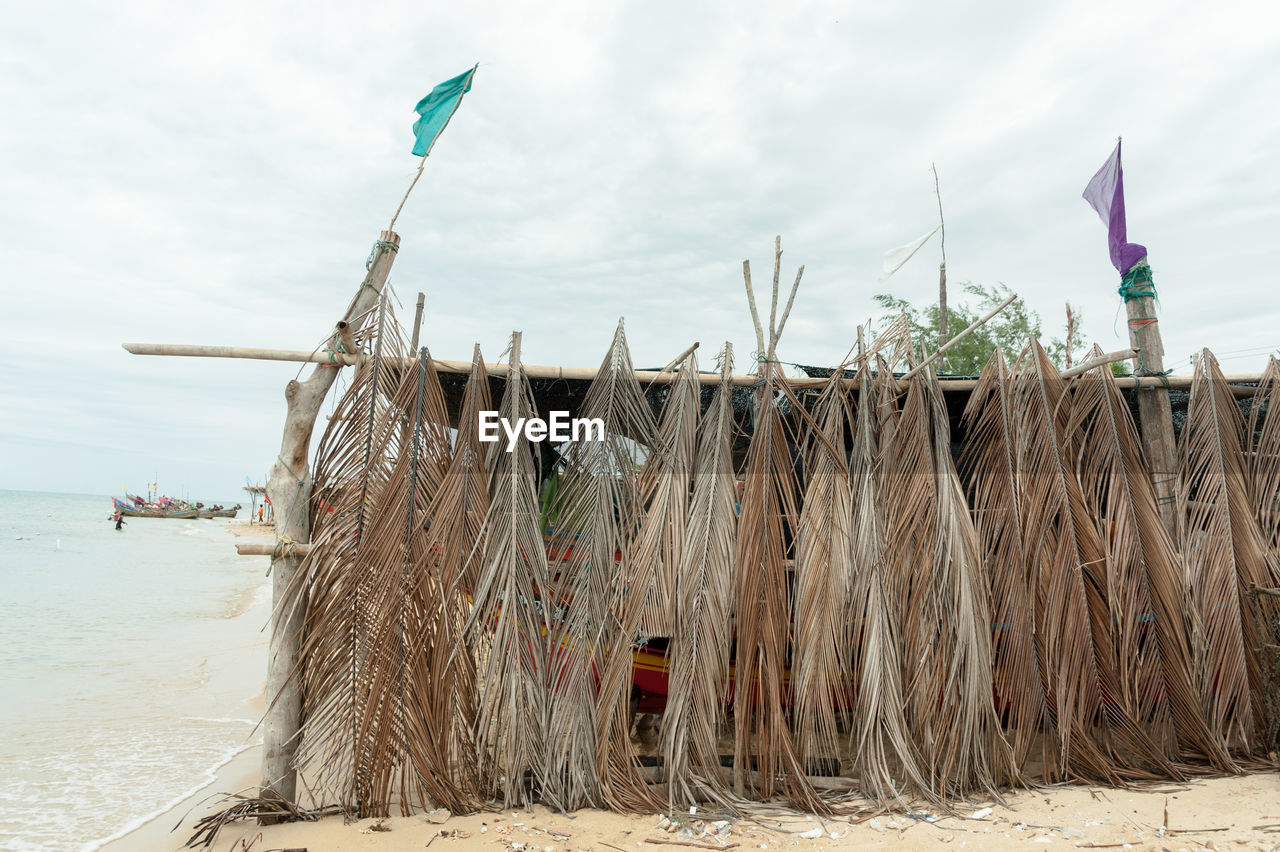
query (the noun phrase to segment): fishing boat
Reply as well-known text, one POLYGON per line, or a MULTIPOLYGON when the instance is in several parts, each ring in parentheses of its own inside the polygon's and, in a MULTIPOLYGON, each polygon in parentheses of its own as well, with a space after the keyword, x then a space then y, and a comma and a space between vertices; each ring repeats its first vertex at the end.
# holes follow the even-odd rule
POLYGON ((235 518, 239 509, 242 508, 241 504, 237 504, 232 508, 215 507, 212 517, 219 518, 235 518))
POLYGON ((128 501, 113 497, 113 507, 115 511, 126 517, 141 517, 187 519, 196 519, 199 515, 199 509, 183 501, 162 498, 162 502, 149 503, 141 498, 133 495, 127 495, 128 501))

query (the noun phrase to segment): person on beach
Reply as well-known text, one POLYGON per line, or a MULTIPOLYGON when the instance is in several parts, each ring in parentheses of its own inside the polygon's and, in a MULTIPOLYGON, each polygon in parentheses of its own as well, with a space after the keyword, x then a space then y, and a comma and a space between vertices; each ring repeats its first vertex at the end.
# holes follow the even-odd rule
POLYGON ((118 511, 114 517, 116 530, 122 530, 122 526, 126 523, 123 519, 123 517, 118 511))

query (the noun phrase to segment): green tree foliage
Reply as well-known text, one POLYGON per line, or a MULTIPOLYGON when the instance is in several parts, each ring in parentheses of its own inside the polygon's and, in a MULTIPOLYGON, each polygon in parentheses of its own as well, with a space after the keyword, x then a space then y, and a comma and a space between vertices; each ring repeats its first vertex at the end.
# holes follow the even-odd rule
MULTIPOLYGON (((1031 336, 1042 337, 1042 322, 1039 314, 1030 310, 1020 298, 947 352, 939 371, 954 375, 975 375, 981 370, 996 347, 1000 348, 1011 364, 1016 361, 1031 336)), ((939 310, 936 303, 921 308, 890 294, 880 294, 873 297, 886 312, 880 319, 881 328, 904 313, 916 348, 922 347, 927 356, 939 347, 939 310)), ((999 283, 988 287, 966 282, 961 288, 968 298, 949 304, 948 331, 953 338, 1013 294, 1009 287, 999 283)), ((1051 358, 1060 368, 1065 362, 1066 343, 1057 337, 1040 341, 1051 358)), ((1083 354, 1083 339, 1080 332, 1081 316, 1077 313, 1072 342, 1073 357, 1078 360, 1083 354)))

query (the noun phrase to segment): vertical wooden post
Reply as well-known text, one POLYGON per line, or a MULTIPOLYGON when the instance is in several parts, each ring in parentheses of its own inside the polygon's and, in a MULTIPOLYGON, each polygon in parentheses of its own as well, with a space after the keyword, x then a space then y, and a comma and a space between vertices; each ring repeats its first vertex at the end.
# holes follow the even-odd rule
MULTIPOLYGON (((1177 534, 1177 515, 1175 501, 1175 482, 1177 470, 1177 459, 1169 393, 1166 387, 1137 388, 1140 431, 1144 452, 1160 505, 1161 516, 1171 535, 1177 534)), ((1162 374, 1164 370, 1162 340, 1156 315, 1155 290, 1147 261, 1143 259, 1124 277, 1120 292, 1125 301, 1131 347, 1139 352, 1133 363, 1133 372, 1138 375, 1162 374)))
POLYGON ((935 179, 935 193, 938 203, 940 222, 939 228, 940 232, 941 258, 939 270, 939 331, 938 348, 944 346, 949 340, 948 330, 949 318, 945 253, 945 224, 940 196, 940 186, 935 163, 930 165, 935 179))
POLYGON ((410 351, 417 353, 420 336, 420 330, 424 311, 425 299, 425 294, 419 291, 417 298, 414 321, 412 331, 410 351))
MULTIPOLYGON (((304 611, 299 607, 287 610, 280 606, 302 560, 288 545, 310 542, 309 503, 313 484, 308 464, 309 444, 320 408, 341 367, 320 364, 305 381, 290 380, 285 391, 287 409, 280 452, 270 469, 267 488, 275 513, 277 546, 271 565, 274 604, 268 662, 267 709, 263 722, 264 746, 260 785, 261 797, 296 802, 296 753, 299 745, 302 697, 297 680, 292 676, 297 662, 304 611)), ((399 237, 390 230, 381 232, 364 279, 343 319, 355 332, 365 323, 367 312, 379 299, 399 246, 399 237)), ((263 825, 275 820, 262 818, 263 825)))
POLYGON ((1072 367, 1072 349, 1075 330, 1074 315, 1072 307, 1069 302, 1066 302, 1066 332, 1064 360, 1064 370, 1070 370, 1072 367))
MULTIPOLYGON (((411 337, 410 351, 416 353, 419 349, 420 332, 425 303, 425 293, 418 292, 411 337)), ((402 427, 403 440, 407 446, 410 441, 411 429, 406 417, 402 427)))

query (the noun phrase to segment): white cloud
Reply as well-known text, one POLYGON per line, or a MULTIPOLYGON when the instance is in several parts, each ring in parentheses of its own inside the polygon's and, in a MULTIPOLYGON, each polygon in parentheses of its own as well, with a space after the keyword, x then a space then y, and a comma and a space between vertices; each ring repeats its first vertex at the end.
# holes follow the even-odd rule
MULTIPOLYGON (((1260 369, 1258 350, 1280 345, 1271 290, 1280 188, 1276 12, 1260 4, 994 3, 968 9, 915 2, 848 9, 837 3, 446 4, 394 3, 363 12, 347 4, 222 3, 200 7, 72 2, 0 9, 0 251, 8 348, 0 355, 0 486, 112 491, 153 474, 222 496, 268 465, 277 448, 282 386, 297 366, 136 358, 118 348, 123 340, 226 343, 309 349, 327 331, 359 282, 367 252, 412 177, 412 106, 432 85, 480 61, 475 87, 438 147, 396 228, 404 241, 391 278, 410 311, 415 290, 429 293, 424 339, 438 356, 467 359, 476 339, 494 359, 519 327, 531 363, 597 364, 618 315, 626 315, 636 363, 661 364, 696 338, 708 353, 729 337, 743 363, 754 344, 739 277, 742 257, 767 275, 774 234, 783 233, 785 278, 808 266, 781 354, 787 360, 828 363, 845 354, 857 324, 872 316, 882 253, 933 225, 931 161, 942 175, 950 280, 1011 285, 1056 329, 1065 298, 1084 310, 1086 335, 1114 350, 1124 334, 1102 228, 1079 194, 1118 134, 1124 134, 1131 238, 1152 248, 1170 363, 1204 345, 1235 354, 1226 369, 1260 369)), ((890 281, 896 294, 921 302, 936 298, 936 258, 927 249, 890 281)))

